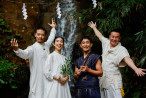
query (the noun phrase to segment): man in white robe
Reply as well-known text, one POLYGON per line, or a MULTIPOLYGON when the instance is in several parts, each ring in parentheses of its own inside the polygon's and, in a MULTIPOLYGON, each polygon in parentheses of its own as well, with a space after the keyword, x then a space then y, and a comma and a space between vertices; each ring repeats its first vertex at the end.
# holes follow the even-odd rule
POLYGON ((102 43, 102 63, 103 75, 100 79, 101 97, 102 98, 122 98, 121 91, 120 89, 123 88, 122 85, 122 79, 121 74, 119 68, 119 63, 122 61, 124 61, 127 65, 133 69, 138 76, 144 76, 145 73, 142 71, 145 71, 145 69, 137 68, 134 63, 130 57, 128 52, 126 48, 121 45, 120 40, 120 33, 114 31, 110 33, 109 39, 105 38, 101 33, 96 27, 96 23, 94 24, 93 22, 89 22, 88 25, 90 27, 93 29, 96 35, 102 43))
POLYGON ((30 87, 29 96, 27 97, 32 98, 43 98, 44 82, 43 67, 45 63, 47 57, 50 53, 49 49, 55 37, 56 31, 56 24, 53 20, 52 18, 52 24, 47 23, 52 27, 50 34, 50 35, 47 41, 45 42, 44 43, 46 35, 45 29, 41 28, 39 28, 37 29, 35 34, 34 34, 36 38, 36 42, 32 45, 28 47, 24 50, 23 50, 19 48, 18 49, 18 44, 16 39, 12 39, 11 41, 11 45, 14 50, 14 51, 16 54, 18 56, 23 59, 29 59, 30 69, 30 87))

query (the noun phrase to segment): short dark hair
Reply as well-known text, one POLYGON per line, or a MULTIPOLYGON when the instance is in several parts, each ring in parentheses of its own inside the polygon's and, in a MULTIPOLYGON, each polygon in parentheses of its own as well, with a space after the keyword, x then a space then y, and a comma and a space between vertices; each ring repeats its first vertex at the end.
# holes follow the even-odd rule
POLYGON ((119 33, 121 35, 120 31, 117 29, 113 29, 115 30, 112 30, 110 34, 113 32, 119 33))
POLYGON ((54 42, 55 44, 55 40, 58 38, 61 38, 63 41, 63 45, 64 43, 64 38, 60 36, 56 36, 54 40, 54 42))
POLYGON ((83 39, 87 39, 91 42, 89 43, 93 43, 92 39, 88 36, 83 36, 80 40, 80 45, 83 39))
POLYGON ((37 28, 35 34, 37 31, 38 30, 43 30, 45 32, 45 36, 47 34, 47 30, 46 29, 42 27, 39 27, 37 28))

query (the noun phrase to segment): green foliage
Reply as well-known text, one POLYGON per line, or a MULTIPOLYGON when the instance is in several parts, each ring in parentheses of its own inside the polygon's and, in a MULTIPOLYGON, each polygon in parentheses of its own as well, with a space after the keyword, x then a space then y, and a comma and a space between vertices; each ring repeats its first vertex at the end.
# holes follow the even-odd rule
POLYGON ((139 1, 135 0, 117 0, 119 1, 111 0, 103 0, 100 2, 98 2, 98 7, 97 9, 93 9, 93 6, 89 7, 91 8, 86 9, 82 9, 80 13, 81 13, 81 18, 82 22, 86 22, 86 21, 88 22, 92 20, 92 21, 97 22, 98 26, 98 29, 102 32, 110 32, 114 29, 122 28, 123 24, 123 18, 128 17, 128 16, 132 11, 137 4, 139 4, 144 5, 140 3, 144 3, 144 2, 137 0, 139 1))
POLYGON ((70 61, 72 60, 66 59, 65 58, 65 63, 66 64, 62 65, 61 70, 61 74, 65 75, 64 76, 68 75, 69 76, 73 75, 73 70, 72 72, 71 66, 74 64, 70 61))
POLYGON ((135 98, 140 98, 141 93, 142 92, 138 91, 134 93, 132 97, 135 98))
POLYGON ((0 88, 5 89, 3 90, 8 90, 13 89, 21 91, 20 89, 21 85, 27 81, 28 81, 28 77, 29 71, 27 67, 19 66, 23 63, 26 64, 21 60, 20 59, 20 63, 15 64, 17 59, 15 59, 14 53, 12 49, 11 50, 11 46, 10 44, 11 38, 16 37, 20 38, 19 36, 21 35, 17 34, 16 34, 9 29, 9 25, 7 25, 5 21, 2 17, 3 14, 0 13, 0 25, 1 23, 0 28, 0 53, 1 51, 0 58, 0 88), (27 71, 27 75, 26 73, 27 71), (12 63, 13 62, 15 63, 12 63))
POLYGON ((1 33, 0 40, 0 46, 1 56, 3 56, 4 57, 6 52, 9 52, 6 50, 10 50, 10 48, 9 44, 6 43, 10 43, 11 37, 12 39, 15 35, 11 32, 13 31, 8 28, 9 26, 5 24, 4 18, 3 20, 0 16, 0 35, 1 33))
POLYGON ((136 36, 135 44, 138 46, 134 49, 136 57, 135 57, 137 61, 137 65, 142 65, 139 67, 141 67, 145 64, 146 58, 146 51, 145 53, 146 49, 146 31, 141 31, 135 34, 136 36), (139 59, 138 60, 138 58, 139 58, 139 59))
POLYGON ((17 85, 15 84, 14 75, 15 77, 15 72, 18 67, 16 64, 12 63, 7 60, 5 60, 7 59, 0 56, 0 85, 1 83, 0 87, 0 89, 2 85, 6 85, 7 84, 12 88, 17 88, 17 85))

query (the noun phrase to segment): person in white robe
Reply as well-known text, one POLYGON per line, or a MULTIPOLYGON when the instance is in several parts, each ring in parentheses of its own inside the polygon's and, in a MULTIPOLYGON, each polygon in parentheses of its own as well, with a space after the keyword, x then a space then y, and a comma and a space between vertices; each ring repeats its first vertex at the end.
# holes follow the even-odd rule
POLYGON ((44 79, 43 71, 43 67, 45 63, 47 57, 50 53, 49 49, 55 37, 56 31, 56 24, 54 20, 52 18, 52 24, 47 23, 52 27, 50 34, 50 35, 47 41, 45 43, 45 38, 47 34, 46 33, 44 28, 39 28, 37 29, 35 35, 34 33, 36 40, 36 42, 32 45, 28 47, 24 50, 20 49, 18 46, 17 40, 16 39, 12 39, 11 41, 11 45, 13 49, 17 56, 18 56, 23 59, 29 59, 30 75, 30 84, 29 82, 30 88, 28 98, 43 98, 44 82, 43 82, 45 78, 44 79))
POLYGON ((90 27, 94 30, 95 34, 99 39, 102 43, 102 63, 103 75, 100 79, 101 97, 102 98, 122 98, 121 90, 119 89, 123 88, 122 85, 122 77, 119 69, 119 65, 121 61, 123 61, 130 67, 134 70, 138 77, 139 76, 143 76, 146 74, 142 71, 146 71, 146 69, 137 68, 136 66, 130 57, 128 52, 126 48, 121 45, 120 40, 120 33, 116 31, 112 31, 109 37, 109 39, 105 38, 101 33, 96 27, 96 23, 90 22, 88 24, 89 28, 90 27))
POLYGON ((49 55, 48 55, 44 68, 44 75, 46 78, 47 79, 43 81, 45 82, 44 85, 45 85, 44 92, 44 98, 71 98, 71 96, 69 86, 67 81, 69 77, 67 76, 63 76, 65 75, 61 74, 61 68, 63 64, 64 66, 65 62, 65 56, 61 55, 61 49, 63 48, 64 42, 63 38, 61 37, 56 37, 53 44, 55 48, 55 51, 49 55))

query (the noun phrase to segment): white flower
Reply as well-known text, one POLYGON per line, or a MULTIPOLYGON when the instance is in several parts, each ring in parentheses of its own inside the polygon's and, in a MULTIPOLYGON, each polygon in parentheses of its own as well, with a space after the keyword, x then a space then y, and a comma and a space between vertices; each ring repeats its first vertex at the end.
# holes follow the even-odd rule
POLYGON ((57 11, 58 18, 61 18, 61 11, 59 10, 61 10, 59 2, 58 3, 56 8, 57 8, 56 12, 57 11))
POLYGON ((28 16, 27 17, 27 13, 26 10, 27 12, 26 7, 24 2, 23 5, 22 10, 25 21, 26 20, 28 16))

